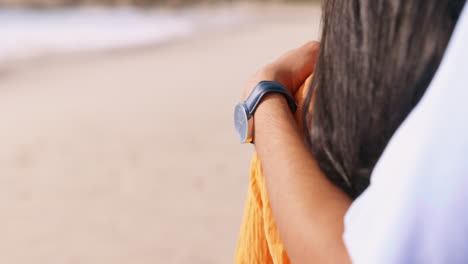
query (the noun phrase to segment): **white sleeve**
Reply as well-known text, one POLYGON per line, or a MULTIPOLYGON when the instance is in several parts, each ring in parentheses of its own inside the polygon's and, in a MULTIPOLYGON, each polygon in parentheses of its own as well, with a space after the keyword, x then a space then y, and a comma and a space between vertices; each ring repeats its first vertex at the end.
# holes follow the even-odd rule
POLYGON ((468 8, 465 8, 460 18, 439 69, 422 100, 395 134, 378 163, 373 173, 370 187, 353 203, 346 216, 344 240, 354 264, 363 264, 448 263, 452 264, 468 263, 468 8))

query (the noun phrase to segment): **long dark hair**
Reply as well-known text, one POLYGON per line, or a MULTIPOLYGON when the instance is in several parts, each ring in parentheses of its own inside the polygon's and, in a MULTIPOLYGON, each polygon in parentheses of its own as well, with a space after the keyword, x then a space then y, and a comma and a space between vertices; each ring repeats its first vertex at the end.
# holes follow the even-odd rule
POLYGON ((323 0, 323 10, 321 47, 312 82, 305 104, 304 119, 310 149, 327 177, 353 197, 358 196, 369 184, 370 174, 392 135, 423 95, 438 67, 465 0, 323 0))

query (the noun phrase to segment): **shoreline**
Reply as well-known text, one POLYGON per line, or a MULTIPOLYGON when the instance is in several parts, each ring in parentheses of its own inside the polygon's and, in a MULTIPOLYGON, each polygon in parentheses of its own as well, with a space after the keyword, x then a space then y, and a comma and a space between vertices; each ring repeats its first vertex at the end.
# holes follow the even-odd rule
MULTIPOLYGON (((218 25, 214 24, 208 25, 197 25, 195 29, 189 33, 161 40, 151 41, 144 43, 85 50, 65 51, 20 57, 0 61, 0 77, 29 67, 47 64, 53 62, 65 60, 65 61, 77 59, 87 59, 91 57, 110 56, 155 49, 185 41, 190 41, 204 35, 224 33, 228 31, 241 29, 249 26, 253 26, 271 21, 272 17, 279 18, 285 22, 294 23, 294 17, 288 17, 287 13, 295 13, 310 9, 317 9, 319 5, 314 3, 310 4, 293 3, 289 4, 273 3, 266 4, 250 3, 241 3, 230 4, 198 5, 194 8, 184 7, 178 8, 173 14, 191 15, 200 16, 205 15, 211 17, 220 12, 234 12, 233 19, 237 19, 237 21, 223 25, 218 25)), ((154 10, 146 10, 143 12, 159 12, 174 11, 174 9, 154 10)))
MULTIPOLYGON (((158 4, 153 2, 149 5, 143 5, 135 3, 132 4, 131 1, 124 1, 123 3, 109 4, 102 4, 98 1, 94 3, 91 1, 86 1, 82 4, 60 4, 38 5, 30 4, 30 1, 24 0, 25 4, 13 3, 19 0, 6 0, 6 2, 0 3, 0 8, 16 8, 39 9, 69 8, 102 8, 125 7, 150 8, 163 8, 180 9, 187 8, 191 9, 201 7, 212 7, 234 5, 256 5, 260 6, 269 5, 304 5, 305 1, 295 0, 297 1, 285 1, 279 2, 274 0, 272 1, 259 0, 255 1, 247 0, 239 0, 235 1, 229 0, 221 1, 223 0, 215 0, 210 2, 201 0, 197 1, 189 1, 192 3, 180 3, 184 1, 177 0, 178 4, 164 4, 160 3, 158 4)), ((314 0, 311 4, 319 4, 320 0, 314 0)))

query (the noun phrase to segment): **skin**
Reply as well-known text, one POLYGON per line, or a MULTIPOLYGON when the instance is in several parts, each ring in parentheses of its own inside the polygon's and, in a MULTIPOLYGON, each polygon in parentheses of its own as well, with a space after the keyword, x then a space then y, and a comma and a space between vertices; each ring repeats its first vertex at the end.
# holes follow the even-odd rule
MULTIPOLYGON (((290 258, 293 263, 351 263, 342 238, 344 227, 344 216, 352 201, 346 194, 332 184, 320 170, 314 158, 308 150, 298 127, 284 97, 278 94, 270 94, 260 103, 254 116, 255 147, 261 161, 273 212, 282 240, 290 258)), ((280 82, 294 93, 312 72, 317 57, 319 46, 319 42, 309 42, 301 47, 288 52, 272 63, 266 66, 254 75, 243 94, 244 100, 257 83, 264 80, 280 82)))

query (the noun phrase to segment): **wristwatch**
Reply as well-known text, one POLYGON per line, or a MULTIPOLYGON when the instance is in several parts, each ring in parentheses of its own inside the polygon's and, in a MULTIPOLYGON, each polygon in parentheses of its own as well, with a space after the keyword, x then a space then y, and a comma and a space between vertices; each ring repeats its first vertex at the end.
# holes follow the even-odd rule
POLYGON ((235 127, 240 139, 241 143, 253 143, 253 116, 259 104, 266 94, 273 93, 278 93, 282 94, 286 97, 288 104, 290 108, 293 113, 297 110, 297 105, 294 98, 291 94, 288 89, 278 82, 268 81, 262 81, 256 86, 248 97, 245 102, 242 102, 236 105, 235 110, 234 117, 235 127))

